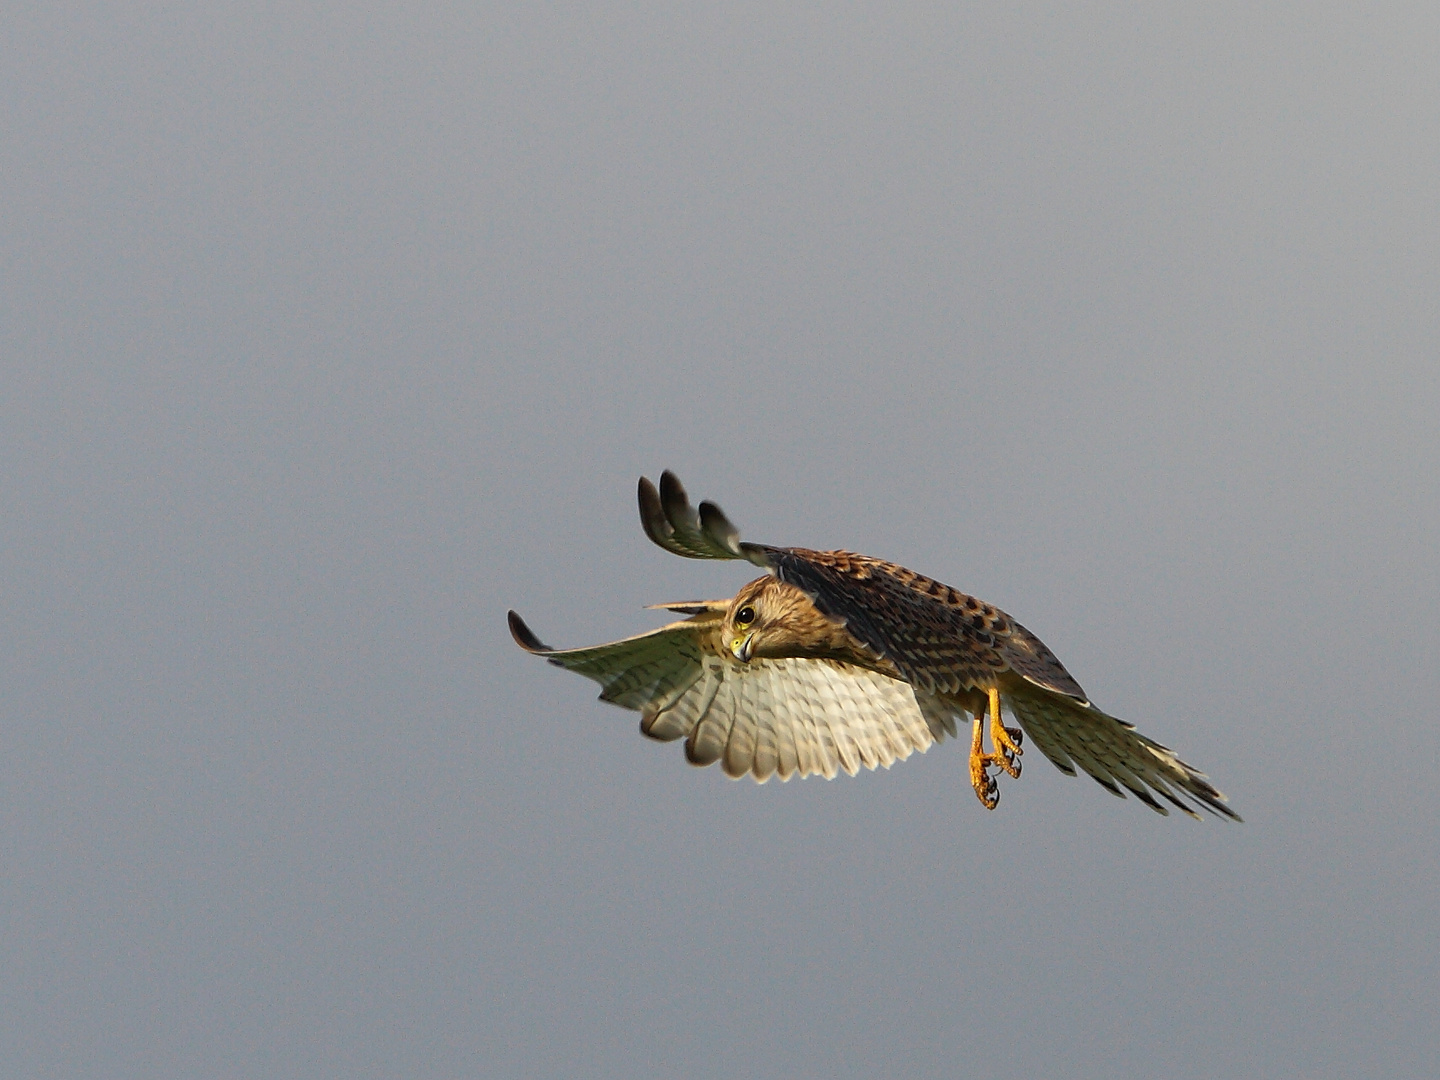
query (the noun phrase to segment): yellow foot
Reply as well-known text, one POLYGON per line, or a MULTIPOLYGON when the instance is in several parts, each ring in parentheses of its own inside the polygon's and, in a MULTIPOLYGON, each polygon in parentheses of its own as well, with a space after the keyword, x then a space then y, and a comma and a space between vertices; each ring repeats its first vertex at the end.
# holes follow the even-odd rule
POLYGON ((998 762, 997 756, 982 752, 982 728, 981 719, 977 716, 972 722, 972 743, 970 755, 970 771, 972 784, 978 798, 987 809, 994 809, 998 803, 999 797, 998 784, 988 771, 989 766, 998 762))
POLYGON ((1021 774, 1021 763, 1019 759, 1022 754, 1023 732, 1018 728, 1008 728, 1003 725, 998 688, 991 688, 989 694, 990 735, 995 754, 990 756, 1012 777, 1018 779, 1021 774))

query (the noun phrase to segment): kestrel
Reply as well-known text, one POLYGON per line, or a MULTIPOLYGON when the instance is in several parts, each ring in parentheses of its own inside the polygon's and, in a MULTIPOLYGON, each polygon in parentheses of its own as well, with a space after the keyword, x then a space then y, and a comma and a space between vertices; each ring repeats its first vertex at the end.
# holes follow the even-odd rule
POLYGON ((688 618, 634 637, 589 648, 556 650, 542 644, 513 610, 508 615, 511 633, 522 648, 601 683, 600 699, 641 712, 640 732, 661 742, 684 738, 686 759, 699 766, 720 762, 726 775, 764 781, 892 765, 971 725, 969 779, 987 810, 998 805, 998 772, 1019 778, 1024 734, 1063 773, 1073 776, 1079 767, 1117 797, 1128 791, 1161 815, 1169 812, 1158 798, 1197 818, 1187 799, 1220 817, 1241 820, 1204 775, 1127 723, 1099 710, 1049 649, 1003 610, 895 564, 848 552, 776 547, 745 542, 717 505, 703 501, 696 511, 676 476, 666 471, 657 487, 643 476, 639 483, 640 522, 651 541, 676 554, 697 559, 743 559, 767 571, 728 600, 658 605, 688 618), (1002 723, 1007 708, 1020 727, 1002 723), (991 751, 984 749, 987 716, 991 751))

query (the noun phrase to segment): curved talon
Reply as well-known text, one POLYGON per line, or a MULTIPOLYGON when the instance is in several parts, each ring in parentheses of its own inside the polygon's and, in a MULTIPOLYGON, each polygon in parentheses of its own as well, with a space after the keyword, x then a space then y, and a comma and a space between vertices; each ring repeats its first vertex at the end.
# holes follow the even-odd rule
POLYGON ((1002 751, 1002 759, 998 762, 1008 775, 1017 779, 1020 777, 1023 770, 1023 762, 1013 755, 1007 750, 1002 751))
POLYGON ((998 687, 988 690, 990 722, 990 734, 995 753, 996 762, 1012 777, 1018 779, 1020 775, 1020 763, 1018 759, 1023 753, 1020 744, 1023 739, 1023 735, 1018 728, 1006 728, 1003 723, 998 687))
POLYGON ((992 810, 998 805, 999 797, 999 790, 997 780, 988 773, 988 761, 982 765, 978 775, 972 768, 972 784, 976 793, 977 797, 986 808, 992 810))
POLYGON ((1023 752, 1020 748, 1023 738, 1023 732, 1017 728, 1004 728, 1005 732, 1009 737, 1009 741, 1002 741, 999 745, 999 752, 1003 759, 1003 766, 1008 774, 1015 778, 1019 778, 1022 770, 1022 763, 1019 759, 1023 752))
POLYGON ((989 766, 1001 763, 997 755, 984 753, 982 745, 982 727, 981 718, 977 716, 972 723, 972 742, 969 762, 972 785, 978 798, 987 809, 994 809, 1000 800, 997 780, 989 774, 989 766))
POLYGON ((999 798, 998 785, 994 779, 987 777, 987 787, 983 793, 977 789, 977 796, 987 810, 994 810, 998 804, 999 798))

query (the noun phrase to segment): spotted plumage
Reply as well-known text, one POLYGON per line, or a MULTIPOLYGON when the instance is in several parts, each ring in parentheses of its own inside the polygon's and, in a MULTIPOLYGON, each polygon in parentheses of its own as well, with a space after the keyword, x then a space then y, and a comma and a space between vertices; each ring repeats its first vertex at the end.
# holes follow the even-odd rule
POLYGON ((758 781, 886 766, 959 732, 960 723, 971 720, 970 778, 982 803, 993 809, 999 794, 992 767, 1018 779, 1024 734, 1065 774, 1083 770, 1115 795, 1132 794, 1163 815, 1166 802, 1194 816, 1191 802, 1225 818, 1240 819, 1205 777, 1166 748, 1092 705, 1078 683, 1040 640, 1001 609, 896 564, 844 551, 817 551, 741 542, 734 526, 712 502, 693 508, 677 478, 665 472, 658 488, 642 477, 638 490, 642 525, 655 544, 689 558, 746 560, 767 571, 729 600, 666 606, 689 618, 649 633, 589 649, 555 650, 543 645, 512 611, 511 632, 523 648, 602 683, 602 699, 642 712, 641 732, 659 740, 684 739, 687 759, 701 765, 719 761, 729 776, 752 775, 758 781), (982 719, 988 715, 992 751, 984 751, 982 719), (1020 728, 1005 727, 1001 714, 1007 707, 1020 728))

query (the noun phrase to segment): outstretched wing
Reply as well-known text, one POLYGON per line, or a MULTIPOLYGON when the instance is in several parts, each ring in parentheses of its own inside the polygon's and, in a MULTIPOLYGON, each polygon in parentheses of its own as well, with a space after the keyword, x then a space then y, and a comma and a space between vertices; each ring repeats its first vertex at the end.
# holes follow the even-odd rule
POLYGON ((690 618, 635 637, 590 648, 557 651, 542 644, 514 611, 508 613, 512 635, 522 648, 601 683, 601 699, 641 712, 641 732, 662 742, 684 738, 687 759, 700 766, 719 761, 727 775, 737 778, 749 773, 757 782, 818 774, 831 778, 904 760, 915 750, 923 752, 947 733, 939 719, 927 720, 908 684, 870 670, 835 661, 801 659, 737 661, 720 647, 716 632, 727 603, 684 606, 698 612, 690 618))
POLYGON ((715 503, 704 501, 697 510, 691 506, 686 491, 671 471, 662 472, 658 489, 648 478, 641 477, 638 486, 638 498, 642 526, 652 542, 675 554, 696 559, 744 559, 769 570, 771 565, 765 547, 740 542, 738 531, 715 503))
POLYGON ((694 613, 692 617, 644 634, 589 648, 557 650, 541 642, 513 609, 508 614, 509 627, 516 642, 528 652, 548 658, 551 663, 591 678, 602 685, 600 699, 629 709, 663 711, 665 702, 686 693, 699 677, 703 661, 700 639, 719 624, 728 602, 708 601, 682 606, 694 613))
POLYGON ((1045 690, 1013 674, 1003 681, 1002 697, 1034 744, 1064 773, 1074 776, 1077 765, 1113 794, 1123 798, 1126 790, 1162 815, 1169 811, 1155 799, 1153 792, 1192 817, 1199 816, 1180 798, 1184 795, 1211 813, 1237 821, 1242 820, 1202 773, 1180 759, 1174 752, 1136 731, 1133 725, 1108 715, 1089 704, 1045 690))
POLYGON ((659 488, 642 476, 638 489, 641 524, 652 541, 670 552, 694 559, 745 559, 806 592, 822 613, 844 623, 853 637, 871 653, 888 660, 923 691, 956 693, 991 683, 999 672, 1014 670, 1038 686, 1085 701, 1084 692, 1045 645, 998 608, 941 583, 885 561, 841 551, 816 551, 740 542, 738 531, 716 504, 704 500, 696 510, 678 479, 668 470, 662 473, 659 488))

